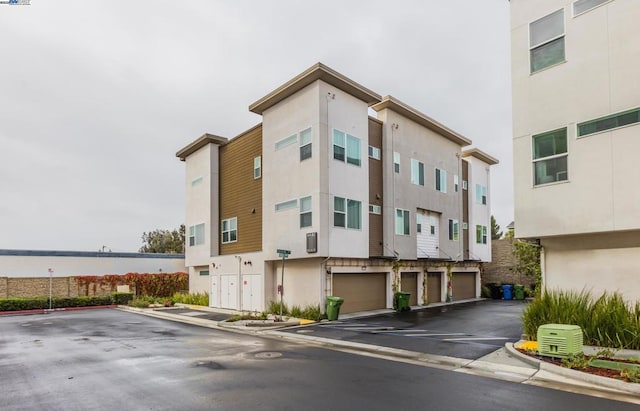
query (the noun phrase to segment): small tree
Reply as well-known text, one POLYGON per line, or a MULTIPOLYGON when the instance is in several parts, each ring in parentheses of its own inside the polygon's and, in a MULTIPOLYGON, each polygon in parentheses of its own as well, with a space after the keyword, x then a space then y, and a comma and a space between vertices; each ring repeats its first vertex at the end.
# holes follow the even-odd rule
POLYGON ((148 233, 144 232, 142 236, 143 245, 139 250, 139 252, 146 253, 157 253, 180 254, 184 253, 185 237, 185 226, 183 223, 179 228, 171 231, 167 230, 157 229, 148 233))
POLYGON ((493 240, 497 240, 501 238, 504 232, 500 231, 500 227, 497 223, 496 220, 492 214, 491 217, 491 239, 493 240))
POLYGON ((541 265, 540 260, 541 248, 538 244, 525 240, 518 239, 514 241, 513 245, 514 249, 513 253, 515 258, 515 265, 511 269, 518 274, 533 277, 535 283, 535 296, 538 297, 541 295, 541 278, 541 265))

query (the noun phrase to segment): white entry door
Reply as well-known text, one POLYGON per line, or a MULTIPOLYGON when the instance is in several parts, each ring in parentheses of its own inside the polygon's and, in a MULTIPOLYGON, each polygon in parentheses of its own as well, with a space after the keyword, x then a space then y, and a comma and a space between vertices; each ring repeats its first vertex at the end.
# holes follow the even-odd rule
POLYGON ((220 275, 220 308, 238 309, 237 298, 238 285, 237 284, 237 275, 220 275))
POLYGON ((213 275, 211 278, 211 289, 209 297, 210 301, 210 307, 220 307, 220 275, 213 275))
POLYGON ((243 275, 242 292, 242 309, 249 311, 257 311, 259 312, 263 310, 262 297, 262 276, 259 274, 249 274, 243 275))

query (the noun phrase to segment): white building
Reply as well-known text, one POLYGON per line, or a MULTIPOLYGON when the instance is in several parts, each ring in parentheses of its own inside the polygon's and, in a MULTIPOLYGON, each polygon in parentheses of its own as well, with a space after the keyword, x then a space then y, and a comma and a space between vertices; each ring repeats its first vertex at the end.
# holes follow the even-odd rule
POLYGON ((633 186, 640 176, 640 169, 635 163, 636 152, 640 147, 640 84, 637 79, 640 68, 640 48, 636 41, 640 34, 640 3, 636 0, 511 0, 515 209, 515 236, 521 238, 538 239, 543 250, 543 285, 548 289, 591 290, 595 295, 605 291, 619 291, 629 300, 640 300, 640 192, 633 186))
POLYGON ((187 209, 186 219, 189 232, 186 251, 192 290, 210 290, 212 306, 248 310, 263 310, 270 301, 277 301, 282 283, 281 260, 276 250, 290 250, 284 273, 284 300, 290 305, 325 304, 326 296, 335 295, 345 298, 342 312, 392 307, 394 290, 410 291, 413 306, 452 298, 463 299, 479 297, 481 262, 490 260, 490 237, 465 236, 464 224, 488 225, 490 213, 488 198, 488 167, 498 161, 476 149, 463 159, 462 148, 472 141, 392 97, 384 97, 319 63, 252 104, 248 109, 262 116, 262 123, 230 140, 207 134, 176 153, 186 163, 187 209), (463 180, 463 168, 486 189, 484 204, 476 204, 462 192, 476 186, 476 181, 463 180), (369 107, 377 112, 376 118, 369 117, 369 107))

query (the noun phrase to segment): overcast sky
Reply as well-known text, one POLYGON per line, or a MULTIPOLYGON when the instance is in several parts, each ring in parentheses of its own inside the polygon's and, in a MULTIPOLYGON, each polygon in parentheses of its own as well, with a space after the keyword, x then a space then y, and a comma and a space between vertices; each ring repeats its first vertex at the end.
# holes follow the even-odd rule
POLYGON ((159 228, 172 230, 184 221, 184 164, 175 157, 175 152, 206 132, 231 138, 260 122, 262 118, 248 111, 248 105, 319 61, 383 96, 390 94, 473 140, 475 146, 501 160, 492 170, 491 195, 493 213, 503 228, 513 219, 509 31, 509 1, 502 0, 343 1, 259 0, 248 1, 31 0, 31 6, 0 6, 0 248, 17 249, 97 250, 104 246, 115 251, 138 251, 142 233, 159 228))

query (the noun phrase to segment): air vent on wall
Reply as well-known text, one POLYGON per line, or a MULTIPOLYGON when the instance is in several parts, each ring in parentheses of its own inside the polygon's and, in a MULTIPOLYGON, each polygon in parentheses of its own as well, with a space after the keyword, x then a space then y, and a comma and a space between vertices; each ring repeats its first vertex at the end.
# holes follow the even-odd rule
POLYGON ((306 233, 306 251, 309 253, 316 253, 317 251, 317 232, 306 233))

